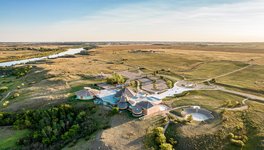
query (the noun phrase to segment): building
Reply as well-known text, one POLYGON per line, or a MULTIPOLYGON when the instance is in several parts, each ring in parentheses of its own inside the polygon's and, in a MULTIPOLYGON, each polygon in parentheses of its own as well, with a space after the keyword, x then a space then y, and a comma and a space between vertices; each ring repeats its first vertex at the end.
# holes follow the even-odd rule
POLYGON ((85 89, 75 92, 76 98, 76 99, 83 100, 90 100, 94 99, 99 92, 98 90, 92 89, 88 87, 83 88, 85 89))
POLYGON ((126 110, 126 109, 132 112, 132 115, 136 117, 140 117, 140 116, 152 114, 157 112, 160 111, 160 107, 159 105, 146 100, 147 99, 142 98, 137 96, 137 94, 133 92, 130 88, 125 88, 117 92, 115 96, 119 98, 121 98, 120 99, 117 104, 117 107, 121 110, 126 110))

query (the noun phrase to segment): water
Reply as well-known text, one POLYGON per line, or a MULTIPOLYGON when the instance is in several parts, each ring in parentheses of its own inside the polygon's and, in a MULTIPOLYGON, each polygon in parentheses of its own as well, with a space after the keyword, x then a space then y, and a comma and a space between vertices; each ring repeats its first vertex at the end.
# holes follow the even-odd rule
POLYGON ((107 89, 109 90, 102 90, 101 89, 100 94, 96 95, 104 102, 109 103, 113 105, 115 105, 119 99, 115 97, 115 95, 117 92, 117 90, 113 90, 107 89))
POLYGON ((192 115, 193 120, 198 121, 204 121, 210 119, 208 117, 203 114, 199 113, 191 113, 188 115, 192 115))
POLYGON ((6 62, 0 63, 0 67, 4 67, 16 65, 21 64, 25 64, 25 63, 37 61, 46 59, 50 59, 59 57, 67 55, 73 55, 79 53, 83 50, 85 49, 81 48, 78 48, 76 49, 71 49, 67 50, 67 51, 52 55, 43 57, 35 58, 28 59, 15 61, 6 62))

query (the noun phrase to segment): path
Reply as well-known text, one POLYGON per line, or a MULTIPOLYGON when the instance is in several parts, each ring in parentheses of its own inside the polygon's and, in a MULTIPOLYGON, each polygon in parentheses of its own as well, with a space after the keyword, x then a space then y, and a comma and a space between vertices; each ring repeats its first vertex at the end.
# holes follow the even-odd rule
POLYGON ((11 93, 13 91, 11 91, 7 93, 5 97, 0 100, 0 102, 4 101, 11 93))
POLYGON ((252 64, 248 64, 247 66, 240 68, 236 70, 234 70, 230 72, 216 76, 205 80, 198 82, 200 83, 207 82, 213 79, 215 79, 229 75, 243 70, 248 68, 248 67, 252 66, 252 64))
POLYGON ((242 101, 243 106, 232 108, 221 108, 219 109, 223 109, 231 111, 243 111, 248 109, 248 105, 244 102, 248 100, 247 98, 242 101))
POLYGON ((223 88, 219 88, 218 90, 228 93, 244 97, 248 99, 264 103, 264 98, 259 96, 254 95, 246 93, 238 92, 239 91, 234 91, 223 88))

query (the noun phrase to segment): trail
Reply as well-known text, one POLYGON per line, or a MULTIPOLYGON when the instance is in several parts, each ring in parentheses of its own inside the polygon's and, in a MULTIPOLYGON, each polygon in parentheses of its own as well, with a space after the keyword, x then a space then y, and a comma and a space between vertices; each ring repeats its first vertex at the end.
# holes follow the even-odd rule
POLYGON ((219 108, 221 109, 225 109, 231 111, 243 111, 248 109, 248 105, 245 103, 248 99, 247 98, 242 101, 243 106, 232 108, 219 108))
POLYGON ((247 66, 240 68, 236 70, 234 70, 230 72, 216 76, 205 80, 198 82, 200 83, 207 82, 213 79, 215 79, 229 75, 243 70, 248 68, 248 67, 252 66, 252 64, 248 64, 247 66))
POLYGON ((11 93, 13 91, 11 91, 7 93, 5 97, 0 100, 0 102, 1 102, 7 98, 11 93))

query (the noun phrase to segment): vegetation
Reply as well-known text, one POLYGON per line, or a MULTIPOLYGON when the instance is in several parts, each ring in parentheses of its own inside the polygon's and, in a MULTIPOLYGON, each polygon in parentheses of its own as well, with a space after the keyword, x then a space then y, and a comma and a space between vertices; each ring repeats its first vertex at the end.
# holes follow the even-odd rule
POLYGON ((172 81, 167 79, 166 82, 166 83, 169 88, 173 88, 173 82, 172 81))
POLYGON ((150 133, 148 133, 147 137, 146 137, 149 142, 148 142, 146 146, 151 149, 155 149, 156 150, 160 149, 163 150, 171 150, 173 149, 172 143, 176 144, 177 143, 173 140, 169 139, 168 140, 164 134, 164 128, 160 127, 158 127, 154 128, 150 133), (169 142, 173 142, 171 143, 169 142))
POLYGON ((115 73, 113 74, 112 75, 112 76, 107 78, 107 83, 112 84, 121 84, 125 83, 125 80, 123 76, 116 73, 115 73))
POLYGON ((8 90, 8 87, 4 86, 2 87, 0 87, 0 93, 4 92, 8 90))
POLYGON ((0 75, 9 76, 14 76, 18 78, 26 75, 32 68, 32 66, 28 65, 24 66, 16 67, 0 67, 0 75))
POLYGON ((99 123, 97 119, 92 116, 96 111, 96 105, 85 105, 77 106, 69 104, 65 104, 53 107, 48 109, 40 110, 29 110, 19 113, 0 113, 0 126, 12 126, 16 129, 20 130, 24 129, 28 129, 31 131, 29 135, 19 140, 18 144, 24 147, 36 149, 45 149, 50 148, 55 149, 61 148, 69 142, 80 138, 85 137, 90 135, 102 127, 99 123))

